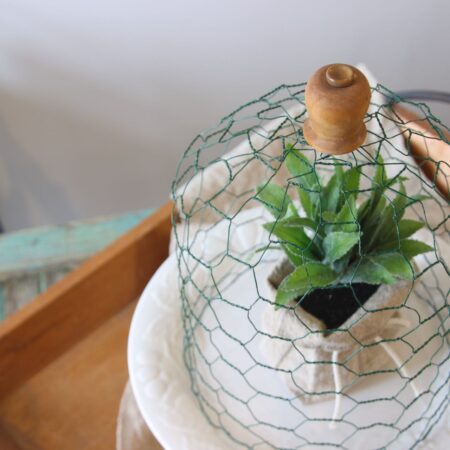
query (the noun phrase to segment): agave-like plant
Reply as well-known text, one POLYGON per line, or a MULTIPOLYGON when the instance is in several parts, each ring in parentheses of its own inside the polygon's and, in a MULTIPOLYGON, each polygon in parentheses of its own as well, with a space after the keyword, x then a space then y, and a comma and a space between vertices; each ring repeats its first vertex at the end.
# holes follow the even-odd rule
POLYGON ((410 280, 414 278, 414 269, 410 261, 414 256, 433 250, 429 245, 409 237, 424 226, 423 222, 403 218, 406 209, 414 203, 429 198, 425 196, 407 196, 404 184, 406 178, 400 175, 388 179, 383 160, 379 154, 376 159, 376 172, 364 200, 360 187, 361 167, 353 166, 338 160, 333 161, 334 173, 325 184, 310 161, 290 144, 285 149, 285 164, 291 176, 288 183, 296 187, 301 206, 301 211, 288 194, 288 189, 272 183, 265 184, 258 187, 256 197, 274 216, 275 221, 262 225, 270 234, 275 247, 283 250, 294 267, 293 271, 284 278, 277 291, 276 304, 283 305, 316 289, 337 287, 354 283, 365 283, 374 285, 393 284, 401 279, 410 280), (386 194, 388 189, 397 194, 391 201, 386 194))

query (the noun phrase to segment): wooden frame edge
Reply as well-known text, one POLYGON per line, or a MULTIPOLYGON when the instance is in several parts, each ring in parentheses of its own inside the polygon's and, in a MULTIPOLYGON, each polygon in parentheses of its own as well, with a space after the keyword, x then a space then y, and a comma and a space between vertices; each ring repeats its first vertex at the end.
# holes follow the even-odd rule
POLYGON ((21 310, 0 324, 0 399, 7 395, 83 338, 129 303, 137 298, 150 278, 167 256, 170 237, 172 202, 168 202, 149 217, 105 249, 92 257, 21 310))
MULTIPOLYGON (((396 115, 402 122, 397 124, 403 133, 403 137, 407 146, 418 165, 430 181, 432 181, 443 196, 448 200, 450 197, 450 145, 441 138, 436 131, 431 126, 427 119, 419 117, 416 113, 405 107, 398 104, 393 104, 393 110, 396 115)), ((450 140, 450 133, 441 128, 441 133, 448 140, 450 140)))

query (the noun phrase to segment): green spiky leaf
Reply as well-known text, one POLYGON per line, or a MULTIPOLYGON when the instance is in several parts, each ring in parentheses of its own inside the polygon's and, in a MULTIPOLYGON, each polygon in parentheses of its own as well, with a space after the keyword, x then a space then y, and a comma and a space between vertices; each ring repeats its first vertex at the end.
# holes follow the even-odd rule
POLYGON ((342 208, 336 216, 335 219, 335 226, 333 227, 333 231, 355 232, 358 230, 357 217, 357 211, 356 204, 354 196, 350 196, 346 201, 342 208))
POLYGON ((285 159, 286 167, 294 179, 301 204, 306 214, 310 218, 314 218, 316 213, 317 205, 319 198, 320 180, 316 172, 314 167, 307 158, 291 146, 286 146, 287 152, 288 152, 285 159))
POLYGON ((263 225, 266 230, 270 230, 275 228, 288 230, 290 229, 294 232, 303 230, 303 228, 307 228, 316 231, 318 227, 316 223, 312 220, 308 218, 292 217, 281 219, 275 222, 268 223, 263 225))
POLYGON ((376 248, 376 251, 380 252, 393 251, 397 251, 401 253, 408 259, 410 259, 420 254, 426 253, 430 251, 434 251, 434 248, 423 242, 411 239, 401 239, 403 240, 387 242, 383 244, 376 248))
POLYGON ((320 198, 322 213, 325 211, 329 211, 333 213, 338 209, 339 203, 340 198, 342 194, 343 173, 341 165, 336 165, 335 172, 330 179, 327 184, 324 188, 321 193, 320 198))
POLYGON ((277 290, 276 301, 276 305, 284 305, 290 301, 303 295, 313 288, 325 287, 336 281, 337 276, 329 266, 320 263, 310 262, 298 267, 289 275, 285 278, 277 290))
POLYGON ((378 154, 375 160, 377 164, 374 177, 372 183, 371 209, 373 209, 380 199, 384 191, 384 189, 387 179, 385 168, 384 161, 381 155, 382 154, 378 154))
POLYGON ((345 172, 343 178, 343 188, 346 193, 351 195, 354 197, 358 195, 359 189, 360 179, 361 173, 359 167, 353 167, 345 172))
POLYGON ((337 231, 329 234, 324 238, 323 242, 323 246, 325 254, 325 258, 326 262, 331 263, 337 260, 345 255, 359 242, 360 236, 360 232, 345 232, 337 231))
MULTIPOLYGON (((419 230, 424 227, 424 223, 422 222, 417 221, 408 219, 404 219, 399 222, 398 227, 398 236, 400 239, 404 239, 409 237, 419 230)), ((397 235, 397 233, 394 234, 397 235)))
POLYGON ((256 199, 260 201, 272 215, 276 218, 281 218, 285 216, 288 209, 288 207, 293 209, 295 212, 295 207, 292 202, 286 190, 280 186, 272 183, 268 183, 270 184, 262 185, 257 188, 256 199))
MULTIPOLYGON (((400 188, 397 195, 392 202, 387 204, 382 210, 375 209, 372 217, 365 228, 366 230, 366 235, 370 236, 368 240, 364 239, 363 242, 363 248, 366 253, 377 247, 382 242, 384 242, 391 237, 397 228, 397 225, 403 216, 407 199, 405 188, 403 182, 400 182, 400 188)), ((383 198, 379 200, 382 202, 383 198)))
POLYGON ((337 214, 330 211, 324 211, 322 214, 322 218, 327 224, 334 225, 336 222, 336 218, 337 214))
POLYGON ((382 284, 393 284, 396 282, 396 278, 381 264, 369 258, 365 257, 360 261, 350 266, 342 278, 340 282, 353 283, 382 284))
POLYGON ((381 265, 392 274, 392 275, 401 279, 410 280, 414 279, 414 272, 410 263, 406 257, 403 254, 394 252, 396 253, 389 253, 377 255, 369 256, 370 260, 376 263, 381 265))
POLYGON ((291 146, 286 146, 287 154, 285 159, 285 163, 288 170, 291 175, 296 178, 298 182, 302 184, 305 188, 309 189, 313 189, 320 184, 320 180, 316 172, 314 167, 308 159, 301 153, 291 146))
POLYGON ((303 264, 305 259, 318 259, 318 251, 315 245, 305 232, 303 228, 306 226, 314 228, 314 223, 308 219, 304 218, 287 218, 278 221, 264 224, 263 227, 270 233, 276 236, 283 247, 292 263, 297 266, 303 264))

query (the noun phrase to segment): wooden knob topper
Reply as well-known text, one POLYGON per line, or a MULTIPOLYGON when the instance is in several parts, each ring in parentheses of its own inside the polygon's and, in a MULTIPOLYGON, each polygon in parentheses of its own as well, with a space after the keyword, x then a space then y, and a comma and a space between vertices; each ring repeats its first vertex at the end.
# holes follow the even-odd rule
POLYGON ((363 120, 369 105, 371 93, 368 81, 361 71, 352 66, 344 64, 332 64, 323 67, 316 71, 308 81, 305 93, 306 105, 309 117, 304 124, 304 137, 312 147, 321 152, 338 155, 350 152, 362 145, 365 139, 367 131, 363 120))

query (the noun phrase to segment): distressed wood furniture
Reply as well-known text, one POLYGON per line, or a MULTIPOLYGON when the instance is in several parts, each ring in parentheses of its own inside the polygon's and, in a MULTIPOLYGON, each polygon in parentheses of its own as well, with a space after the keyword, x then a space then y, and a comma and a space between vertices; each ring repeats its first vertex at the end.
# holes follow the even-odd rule
MULTIPOLYGON (((170 216, 172 205, 168 203, 125 235, 83 264, 0 325, 0 448, 40 450, 63 449, 113 449, 115 444, 115 427, 120 397, 128 376, 126 362, 126 343, 129 324, 136 300, 151 276, 167 256, 171 223, 170 216)), ((155 449, 160 448, 155 440, 155 449)))
POLYGON ((79 222, 74 222, 58 226, 51 226, 28 229, 10 233, 0 234, 0 321, 12 314, 64 276, 88 258, 95 254, 150 215, 153 210, 144 210, 108 217, 97 218, 79 222))

